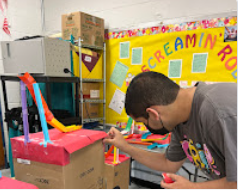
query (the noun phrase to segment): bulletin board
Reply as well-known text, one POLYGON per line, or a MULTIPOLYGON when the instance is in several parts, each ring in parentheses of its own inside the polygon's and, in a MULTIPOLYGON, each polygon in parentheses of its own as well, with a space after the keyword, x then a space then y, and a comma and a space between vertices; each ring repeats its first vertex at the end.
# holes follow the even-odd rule
POLYGON ((237 42, 224 42, 224 37, 225 27, 218 28, 200 29, 194 30, 141 36, 133 37, 126 37, 118 39, 110 39, 106 41, 107 47, 107 68, 106 79, 107 83, 106 114, 106 119, 108 124, 115 124, 118 122, 126 122, 128 118, 124 109, 125 94, 128 86, 133 77, 142 72, 151 71, 161 72, 170 78, 182 87, 188 87, 192 86, 198 81, 203 81, 207 83, 224 82, 237 82, 237 42))

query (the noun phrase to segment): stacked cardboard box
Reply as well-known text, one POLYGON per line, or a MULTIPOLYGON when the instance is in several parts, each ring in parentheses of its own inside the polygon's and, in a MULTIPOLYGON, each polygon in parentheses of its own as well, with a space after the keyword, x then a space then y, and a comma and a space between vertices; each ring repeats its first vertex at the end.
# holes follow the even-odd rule
MULTIPOLYGON (((65 40, 69 40, 71 35, 73 35, 75 39, 82 38, 82 45, 90 47, 91 46, 99 47, 103 47, 104 39, 104 19, 90 15, 83 12, 73 12, 71 13, 62 15, 62 38, 65 40)), ((99 56, 96 52, 90 52, 87 50, 81 49, 83 50, 82 55, 79 55, 79 51, 78 47, 74 47, 73 56, 74 73, 76 76, 80 76, 79 69, 80 65, 79 60, 79 56, 81 56, 82 62, 82 78, 92 78, 101 79, 103 78, 102 73, 102 60, 103 62, 102 52, 99 56)), ((84 102, 82 107, 83 113, 83 119, 88 119, 95 118, 99 117, 100 104, 96 103, 92 103, 84 102)), ((84 88, 82 89, 84 94, 84 98, 100 98, 99 84, 91 83, 87 84, 83 83, 84 88)))
POLYGON ((97 103, 92 103, 84 102, 83 105, 83 118, 85 119, 98 118, 99 116, 99 105, 101 104, 97 103))
POLYGON ((53 144, 48 143, 46 148, 40 145, 43 140, 43 132, 31 134, 29 138, 33 141, 24 145, 24 136, 16 137, 11 139, 12 150, 14 161, 15 178, 18 180, 36 185, 39 188, 55 189, 68 188, 75 188, 94 189, 103 187, 104 155, 102 139, 107 135, 106 133, 101 131, 87 130, 83 129, 69 133, 62 133, 55 129, 51 129, 48 133, 53 144))
POLYGON ((74 13, 66 14, 62 15, 62 38, 65 40, 70 40, 70 35, 72 34, 76 40, 80 37, 82 40, 83 38, 83 45, 95 46, 99 47, 103 47, 104 37, 104 20, 101 18, 90 15, 83 12, 72 12, 74 13))
POLYGON ((96 99, 98 98, 99 100, 100 96, 100 84, 98 83, 83 83, 82 87, 83 89, 83 98, 92 98, 96 99))
MULTIPOLYGON (((100 84, 98 83, 83 83, 83 87, 82 85, 83 91, 83 98, 94 99, 99 99, 100 97, 100 84)), ((92 103, 84 102, 83 105, 83 117, 84 119, 91 118, 95 118, 99 117, 99 103, 92 103)))
POLYGON ((123 189, 127 189, 129 188, 130 164, 130 157, 128 157, 124 155, 120 155, 119 158, 120 163, 116 164, 113 163, 113 159, 114 155, 112 154, 107 158, 105 160, 105 164, 104 181, 103 185, 104 184, 103 188, 112 189, 116 188, 123 189))

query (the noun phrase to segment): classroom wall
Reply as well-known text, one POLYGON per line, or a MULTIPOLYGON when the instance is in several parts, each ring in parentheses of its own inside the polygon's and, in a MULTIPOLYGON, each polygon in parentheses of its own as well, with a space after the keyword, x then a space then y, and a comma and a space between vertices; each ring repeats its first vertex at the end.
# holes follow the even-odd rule
POLYGON ((146 26, 155 26, 162 21, 165 23, 169 22, 171 23, 175 22, 180 23, 186 21, 192 21, 204 19, 209 16, 216 18, 223 16, 236 16, 237 4, 236 0, 164 0, 121 0, 117 1, 111 0, 102 1, 98 0, 92 0, 88 1, 84 0, 45 0, 45 25, 47 34, 53 34, 61 31, 61 14, 77 11, 83 11, 105 19, 105 29, 116 30, 138 28, 146 26))
MULTIPOLYGON (((24 36, 30 35, 37 35, 41 34, 41 0, 8 0, 8 9, 3 14, 0 10, 0 41, 11 41, 24 36), (4 14, 6 14, 10 25, 11 36, 9 36, 3 32, 2 27, 3 26, 4 14)), ((8 83, 7 86, 8 99, 9 103, 9 108, 21 106, 20 95, 20 87, 18 83, 8 83)), ((9 144, 8 139, 8 133, 5 121, 3 126, 5 135, 5 140, 6 146, 7 148, 9 144)), ((1 51, 0 52, 0 74, 2 75, 4 71, 3 67, 1 51)), ((2 89, 0 93, 1 99, 1 109, 4 110, 2 89)), ((8 156, 8 147, 6 150, 8 156)), ((0 49, 1 50, 1 45, 0 49)))
MULTIPOLYGON (((7 16, 10 26, 10 28, 11 36, 9 36, 2 31, 2 29, 1 28, 0 35, 0 41, 6 41, 10 40, 11 41, 21 37, 30 35, 30 36, 34 35, 38 35, 41 34, 41 8, 40 10, 41 4, 39 0, 23 0, 19 1, 13 0, 9 0, 8 3, 8 8, 6 12, 5 12, 7 16)), ((19 103, 20 102, 17 96, 15 99, 15 93, 14 93, 18 85, 14 84, 11 84, 7 86, 9 86, 10 94, 14 95, 14 97, 10 97, 10 106, 12 106, 11 104, 19 103)), ((2 74, 4 71, 2 62, 2 58, 1 51, 0 52, 0 73, 2 74)), ((3 14, 0 14, 0 26, 4 25, 3 24, 3 14)))

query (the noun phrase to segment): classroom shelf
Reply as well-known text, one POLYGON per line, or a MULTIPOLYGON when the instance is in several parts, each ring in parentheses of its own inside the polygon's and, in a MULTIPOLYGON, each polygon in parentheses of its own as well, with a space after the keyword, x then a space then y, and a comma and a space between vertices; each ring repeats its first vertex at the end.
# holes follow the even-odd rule
POLYGON ((105 100, 101 99, 83 99, 84 104, 85 102, 92 103, 105 103, 105 100))
MULTIPOLYGON (((93 46, 89 45, 81 44, 81 46, 79 45, 73 44, 79 47, 90 48, 91 49, 98 50, 102 50, 105 48, 103 47, 93 46)), ((75 43, 78 43, 80 41, 78 40, 74 40, 75 43)), ((82 41, 82 40, 81 39, 81 41, 82 41)))
POLYGON ((100 117, 101 118, 95 118, 87 119, 83 119, 83 123, 87 123, 100 121, 104 121, 104 118, 100 117))
MULTIPOLYGON (((45 83, 46 97, 46 102, 50 110, 52 111, 52 104, 51 87, 51 83, 73 83, 75 86, 76 91, 78 91, 78 88, 80 84, 80 78, 76 77, 55 77, 45 76, 41 76, 35 75, 37 76, 33 76, 33 77, 37 83, 45 83)), ((18 76, 14 75, 2 75, 1 77, 0 75, 0 79, 2 83, 2 87, 4 102, 3 101, 5 108, 5 115, 10 116, 11 116, 10 113, 9 104, 7 96, 6 83, 7 81, 14 82, 20 82, 20 80, 18 76)), ((58 120, 65 125, 81 124, 82 123, 82 119, 79 114, 79 106, 78 95, 77 93, 75 98, 76 100, 74 105, 75 107, 75 117, 72 117, 60 119, 58 120)), ((8 125, 8 126, 12 126, 11 121, 6 121, 8 125)))
MULTIPOLYGON (((55 77, 45 76, 41 76, 35 75, 34 78, 36 81, 36 82, 41 83, 65 83, 63 82, 68 83, 79 83, 80 81, 81 80, 77 77, 55 77)), ((6 81, 17 81, 19 82, 20 80, 18 76, 12 75, 13 76, 7 75, 1 75, 0 78, 1 80, 6 81)))
POLYGON ((84 99, 83 96, 80 96, 80 101, 79 101, 81 105, 80 108, 81 114, 81 118, 83 118, 83 103, 87 102, 94 103, 103 103, 103 117, 101 118, 87 119, 83 119, 81 120, 81 124, 93 122, 98 121, 103 121, 103 129, 105 129, 106 123, 105 124, 106 105, 106 45, 107 44, 103 43, 103 47, 91 46, 82 44, 83 41, 80 37, 79 39, 74 41, 75 44, 73 45, 77 45, 79 50, 78 49, 79 55, 79 71, 80 75, 79 77, 80 81, 79 85, 80 83, 79 89, 83 89, 82 87, 82 83, 88 82, 92 82, 103 83, 103 100, 99 99, 91 100, 93 99, 84 99), (82 48, 81 47, 89 48, 89 49, 102 51, 103 53, 103 67, 102 71, 103 75, 103 79, 91 79, 83 78, 82 73, 82 52, 82 48))
POLYGON ((86 83, 91 82, 98 82, 102 83, 105 81, 102 79, 93 79, 85 78, 81 80, 83 81, 81 82, 85 82, 83 83, 88 82, 86 83))

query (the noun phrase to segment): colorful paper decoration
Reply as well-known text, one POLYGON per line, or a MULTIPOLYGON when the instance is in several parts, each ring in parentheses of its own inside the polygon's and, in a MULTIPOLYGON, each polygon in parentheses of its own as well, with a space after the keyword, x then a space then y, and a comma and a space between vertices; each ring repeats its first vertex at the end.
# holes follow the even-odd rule
POLYGON ((10 32, 8 24, 8 21, 6 17, 4 19, 3 28, 2 28, 4 32, 8 35, 11 35, 10 32))
POLYGON ((4 11, 2 3, 2 0, 0 0, 0 9, 3 13, 4 11))
POLYGON ((233 26, 237 25, 237 17, 223 17, 221 18, 215 18, 208 20, 204 20, 192 22, 188 22, 177 24, 171 24, 160 26, 136 29, 123 31, 111 32, 105 34, 105 38, 106 40, 113 39, 117 39, 129 37, 141 36, 158 34, 163 33, 177 32, 182 31, 199 29, 214 28, 228 26, 233 26))

